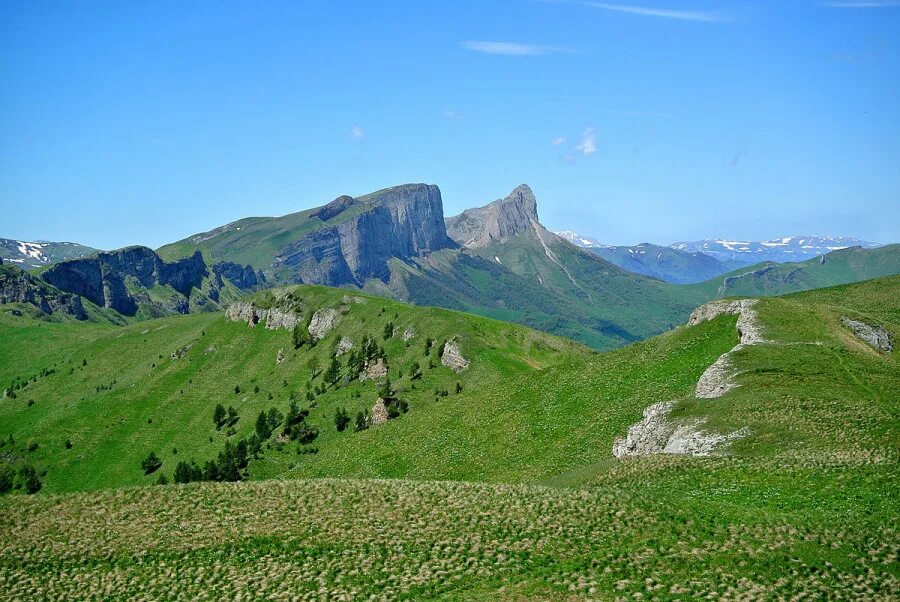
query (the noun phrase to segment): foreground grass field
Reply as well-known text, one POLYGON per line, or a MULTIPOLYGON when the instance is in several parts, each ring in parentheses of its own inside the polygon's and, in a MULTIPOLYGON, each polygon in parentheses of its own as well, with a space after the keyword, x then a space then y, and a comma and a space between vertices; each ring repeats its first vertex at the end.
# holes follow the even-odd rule
POLYGON ((160 598, 387 599, 698 599, 816 598, 897 599, 900 595, 900 538, 896 500, 900 492, 900 361, 858 339, 841 324, 844 316, 900 333, 900 276, 759 301, 755 307, 766 341, 731 354, 737 387, 717 399, 694 399, 694 386, 706 367, 738 342, 734 316, 724 316, 603 355, 534 331, 453 312, 411 307, 378 299, 346 303, 341 290, 300 288, 307 309, 339 308, 340 323, 316 348, 292 349, 290 332, 225 321, 220 314, 171 318, 123 327, 61 325, 5 316, 0 378, 28 383, 0 402, 0 437, 16 441, 0 449, 4 457, 22 457, 40 469, 45 487, 33 497, 16 490, 0 500, 0 586, 12 599, 101 597, 160 598), (287 405, 294 390, 321 434, 307 444, 271 442, 247 467, 248 482, 150 486, 180 458, 208 459, 230 440, 250 434, 258 411, 287 405), (398 395, 409 401, 409 412, 362 432, 337 431, 332 421, 335 408, 371 409, 377 384, 347 380, 325 388, 311 363, 322 366, 341 337, 359 340, 364 333, 383 344, 398 395), (641 456, 622 460, 612 457, 612 445, 650 404, 674 400, 673 417, 703 420, 706 431, 747 433, 713 457, 641 456), (471 367, 458 374, 424 356, 424 339, 457 340, 471 367), (231 435, 213 425, 212 410, 219 401, 236 406, 240 416, 231 435), (138 465, 150 449, 160 454, 163 468, 145 476, 138 465), (422 363, 422 379, 410 379, 411 363, 422 363), (394 322, 397 335, 384 340, 385 323, 394 322), (313 400, 304 395, 307 379, 314 384, 313 400), (408 328, 416 334, 406 342, 400 334, 408 328))

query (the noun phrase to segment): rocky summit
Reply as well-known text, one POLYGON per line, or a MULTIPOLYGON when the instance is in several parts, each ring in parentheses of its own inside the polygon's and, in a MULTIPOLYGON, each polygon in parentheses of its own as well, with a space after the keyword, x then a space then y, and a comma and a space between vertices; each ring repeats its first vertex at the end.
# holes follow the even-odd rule
POLYGON ((468 209, 459 215, 446 219, 447 232, 454 241, 466 248, 482 248, 496 242, 501 243, 508 241, 511 237, 531 231, 538 219, 536 198, 528 185, 523 184, 517 187, 506 197, 495 201, 483 207, 468 209))

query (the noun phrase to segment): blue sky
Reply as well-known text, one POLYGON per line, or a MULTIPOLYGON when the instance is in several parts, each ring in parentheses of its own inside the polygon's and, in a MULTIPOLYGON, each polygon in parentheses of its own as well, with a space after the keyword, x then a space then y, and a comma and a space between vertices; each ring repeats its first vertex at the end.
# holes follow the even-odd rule
POLYGON ((281 215, 324 203, 341 194, 357 195, 407 181, 439 184, 447 215, 497 199, 522 182, 533 186, 543 222, 552 229, 573 229, 610 243, 667 242, 716 236, 758 239, 794 234, 841 234, 883 242, 900 242, 900 1, 675 2, 647 0, 605 2, 484 0, 473 2, 109 2, 3 2, 0 11, 0 236, 27 239, 73 240, 107 249, 133 243, 156 246, 250 215, 281 215))

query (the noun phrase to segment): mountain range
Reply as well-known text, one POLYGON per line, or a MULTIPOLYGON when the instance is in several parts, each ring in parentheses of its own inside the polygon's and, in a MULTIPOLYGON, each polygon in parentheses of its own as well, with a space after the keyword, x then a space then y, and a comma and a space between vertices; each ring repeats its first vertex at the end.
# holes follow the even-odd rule
POLYGON ((18 266, 26 270, 38 268, 69 259, 85 257, 99 250, 70 242, 52 242, 44 241, 30 242, 4 238, 0 238, 0 259, 18 266))
POLYGON ((837 269, 838 262, 784 268, 766 264, 731 272, 733 264, 702 253, 645 244, 629 247, 609 247, 570 233, 553 234, 540 223, 536 198, 528 185, 521 185, 502 198, 445 218, 439 187, 425 184, 404 184, 357 197, 340 196, 322 206, 279 217, 249 217, 159 248, 133 247, 64 260, 34 269, 35 278, 7 278, 17 286, 5 298, 34 300, 33 306, 78 317, 119 322, 171 314, 218 310, 260 288, 294 284, 312 284, 346 287, 413 303, 455 309, 531 326, 540 330, 572 338, 597 349, 612 348, 658 334, 683 321, 696 305, 735 290, 757 290, 768 295, 898 273, 897 248, 865 250, 873 258, 837 269), (73 302, 40 303, 40 299, 69 299, 64 294, 77 295, 83 309, 67 312, 73 302))

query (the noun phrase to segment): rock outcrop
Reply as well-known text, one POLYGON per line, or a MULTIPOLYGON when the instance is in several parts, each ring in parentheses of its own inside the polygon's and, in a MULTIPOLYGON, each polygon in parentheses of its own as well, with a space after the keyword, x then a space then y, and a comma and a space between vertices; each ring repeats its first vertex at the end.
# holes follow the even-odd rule
POLYGON ((342 337, 337 345, 335 349, 335 355, 340 356, 348 352, 353 349, 354 345, 352 340, 346 337, 342 337))
POLYGON ((279 329, 292 330, 301 321, 301 316, 291 310, 274 307, 266 309, 260 308, 249 302, 237 302, 230 305, 225 312, 226 318, 232 321, 238 321, 246 323, 250 327, 256 326, 260 322, 264 323, 266 329, 274 330, 279 329))
POLYGON ((704 431, 700 428, 705 421, 701 419, 690 419, 679 423, 669 419, 669 414, 675 402, 668 401, 653 404, 644 411, 642 420, 630 427, 626 436, 615 441, 612 453, 619 458, 655 454, 676 454, 698 456, 708 456, 717 453, 722 444, 745 437, 749 432, 744 429, 726 435, 704 431))
POLYGON ((388 366, 383 358, 380 358, 375 361, 367 361, 362 372, 360 373, 359 378, 360 381, 371 380, 377 380, 386 377, 388 374, 388 366))
POLYGON ((884 328, 867 324, 863 322, 851 319, 843 316, 841 319, 843 326, 850 330, 855 336, 873 347, 882 351, 889 352, 893 351, 889 333, 884 328))
POLYGON ((62 313, 69 315, 79 320, 84 320, 88 318, 80 297, 60 291, 24 271, 16 266, 0 264, 0 304, 17 303, 25 303, 33 305, 45 314, 62 313))
POLYGON ((757 299, 743 299, 734 301, 716 301, 708 303, 693 311, 688 321, 688 325, 694 325, 724 315, 738 315, 737 328, 741 341, 728 352, 719 357, 703 374, 698 381, 695 391, 696 398, 708 399, 720 397, 736 386, 733 379, 735 374, 731 361, 731 355, 746 346, 765 342, 754 307, 757 299))
POLYGON ((353 284, 361 286, 370 278, 376 278, 388 283, 390 275, 388 261, 393 258, 407 259, 425 255, 432 251, 455 246, 446 233, 440 191, 435 185, 409 184, 387 189, 358 198, 340 197, 313 214, 324 221, 334 219, 351 207, 360 211, 344 221, 314 231, 279 251, 273 262, 273 268, 290 267, 294 273, 292 279, 296 282, 330 285, 353 284))
POLYGON ((457 343, 452 341, 450 341, 445 344, 441 358, 441 363, 445 366, 450 368, 456 372, 459 373, 463 371, 469 367, 469 362, 462 354, 457 343))
POLYGON ((316 311, 311 318, 308 328, 309 333, 312 338, 317 341, 322 339, 329 332, 335 328, 339 320, 339 315, 337 311, 331 308, 323 308, 316 311))
POLYGON ((384 399, 379 398, 373 406, 370 416, 371 416, 370 421, 371 426, 377 426, 386 422, 389 420, 389 415, 384 399))
POLYGON ((493 202, 483 207, 466 210, 459 215, 446 219, 447 233, 458 244, 467 248, 481 248, 495 242, 505 242, 514 236, 531 232, 533 223, 538 223, 537 206, 536 200, 531 188, 523 184, 514 189, 507 197, 493 202))

